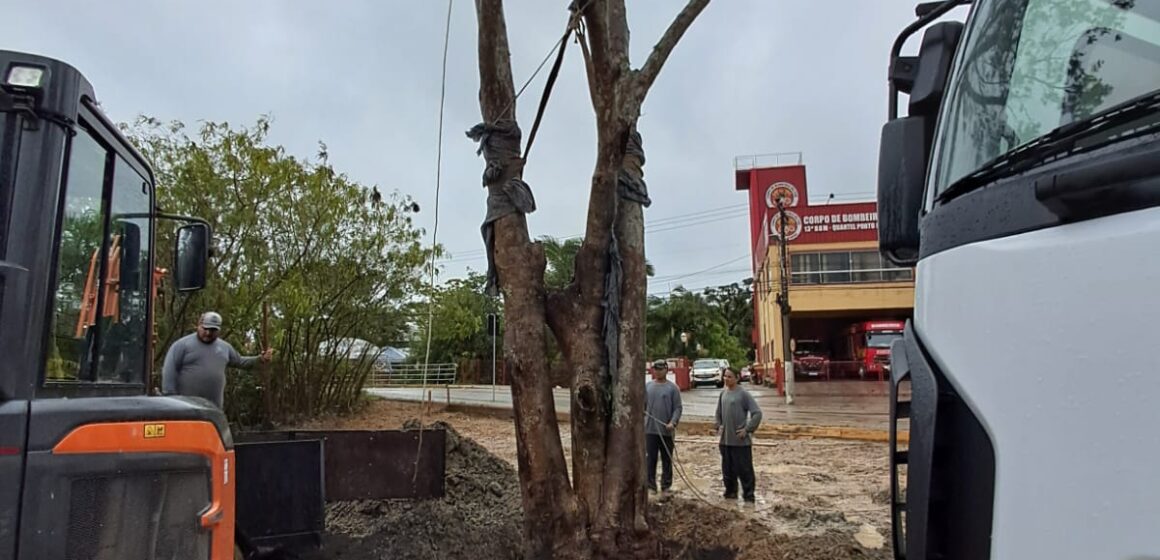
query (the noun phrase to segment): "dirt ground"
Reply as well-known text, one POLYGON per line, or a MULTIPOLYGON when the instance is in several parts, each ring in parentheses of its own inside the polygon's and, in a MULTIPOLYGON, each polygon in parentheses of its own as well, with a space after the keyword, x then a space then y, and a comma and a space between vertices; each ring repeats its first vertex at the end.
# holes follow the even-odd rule
MULTIPOLYGON (((754 450, 758 503, 748 506, 721 498, 720 459, 714 439, 703 436, 678 436, 672 499, 653 503, 652 516, 673 558, 771 560, 775 559, 838 560, 861 558, 891 558, 889 538, 889 486, 887 446, 875 443, 822 440, 757 439, 754 450)), ((514 430, 511 420, 439 411, 424 411, 419 404, 378 400, 356 417, 317 420, 304 428, 349 429, 398 429, 406 425, 416 427, 415 419, 448 428, 446 496, 440 500, 420 502, 386 501, 329 504, 327 514, 328 533, 319 559, 518 559, 521 517, 514 430)), ((571 452, 567 425, 560 426, 566 453, 571 452)))

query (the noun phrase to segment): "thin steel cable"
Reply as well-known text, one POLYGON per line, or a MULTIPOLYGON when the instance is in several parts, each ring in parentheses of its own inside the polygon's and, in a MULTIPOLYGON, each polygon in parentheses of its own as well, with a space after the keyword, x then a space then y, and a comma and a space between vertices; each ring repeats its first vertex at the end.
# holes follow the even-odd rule
MULTIPOLYGON (((433 322, 434 318, 434 292, 436 281, 436 251, 439 221, 443 138, 449 42, 453 0, 448 0, 443 49, 437 140, 437 155, 435 181, 434 221, 432 232, 432 250, 429 263, 430 288, 428 308, 426 346, 424 358, 422 391, 420 395, 420 403, 427 392, 429 363, 431 351, 433 322)), ((427 407, 421 405, 417 451, 414 463, 413 482, 417 479, 421 455, 423 436, 427 407)))

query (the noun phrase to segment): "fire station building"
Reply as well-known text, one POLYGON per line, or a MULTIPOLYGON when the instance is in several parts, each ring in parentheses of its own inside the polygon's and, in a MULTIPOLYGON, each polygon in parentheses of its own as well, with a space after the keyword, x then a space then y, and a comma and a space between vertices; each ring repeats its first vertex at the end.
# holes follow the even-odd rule
POLYGON ((879 255, 877 243, 877 204, 873 200, 854 202, 828 200, 830 195, 810 199, 805 168, 798 153, 767 156, 746 156, 735 160, 736 191, 748 191, 754 289, 755 325, 753 335, 758 365, 766 372, 776 371, 783 362, 785 337, 781 305, 783 237, 788 292, 790 352, 794 353, 795 379, 878 379, 885 376, 889 342, 901 334, 902 322, 912 316, 914 293, 913 269, 896 267, 879 255), (785 212, 778 209, 779 199, 785 212))

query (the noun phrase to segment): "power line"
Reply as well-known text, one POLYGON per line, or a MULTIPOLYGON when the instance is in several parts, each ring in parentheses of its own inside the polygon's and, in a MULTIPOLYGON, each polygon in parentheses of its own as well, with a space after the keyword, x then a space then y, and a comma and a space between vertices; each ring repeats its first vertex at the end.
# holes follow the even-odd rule
MULTIPOLYGON (((656 229, 646 229, 645 235, 661 233, 694 227, 701 226, 741 217, 741 215, 735 216, 726 216, 680 224, 674 224, 667 227, 656 229)), ((476 261, 486 258, 486 254, 479 250, 474 250, 455 256, 440 260, 441 263, 451 263, 469 261, 476 261)), ((581 238, 577 235, 558 239, 562 241, 581 238)))
POLYGON ((735 219, 747 216, 747 212, 733 215, 722 216, 709 219, 695 220, 688 223, 680 223, 671 225, 666 227, 650 229, 646 229, 645 234, 647 235, 671 231, 718 222, 735 219))
MULTIPOLYGON (((739 203, 697 212, 690 212, 656 219, 645 224, 645 235, 670 232, 686 228, 720 223, 722 221, 749 216, 748 203, 739 203)), ((453 256, 449 257, 440 261, 445 263, 483 260, 485 256, 485 249, 469 249, 462 253, 450 252, 453 256)), ((876 195, 871 192, 848 192, 848 194, 834 195, 834 201, 843 201, 843 199, 861 199, 876 195)), ((582 238, 584 234, 574 234, 561 238, 556 238, 562 241, 582 238)), ((826 206, 825 202, 810 204, 812 206, 826 206)))
POLYGON ((679 275, 660 276, 647 279, 650 283, 657 282, 669 282, 676 279, 680 279, 695 276, 716 276, 728 274, 734 274, 752 272, 748 266, 700 273, 694 273, 679 275))
MULTIPOLYGON (((646 235, 671 231, 748 216, 749 203, 740 203, 704 210, 660 218, 646 223, 646 235), (740 212, 730 212, 730 211, 743 210, 740 212)), ((482 259, 485 249, 472 249, 461 252, 450 252, 453 256, 439 262, 451 262, 482 259)), ((875 197, 876 193, 872 192, 862 192, 860 193, 851 193, 835 194, 832 200, 837 201, 862 200, 875 197)), ((556 238, 562 241, 583 238, 583 233, 556 238)), ((827 199, 820 202, 811 202, 810 207, 819 207, 827 205, 827 199)))
POLYGON ((740 260, 751 257, 748 253, 740 256, 696 272, 680 275, 666 279, 665 281, 671 281, 696 276, 716 269, 722 266, 727 265, 740 260))
MULTIPOLYGON (((742 203, 714 208, 701 211, 670 216, 650 221, 645 224, 647 235, 649 227, 657 227, 670 225, 670 222, 676 222, 687 218, 719 216, 723 212, 740 210, 747 207, 748 203, 742 203)), ((463 252, 451 252, 454 256, 448 259, 443 259, 443 262, 465 259, 469 256, 473 256, 477 253, 482 255, 485 251, 484 249, 471 249, 463 252)), ((575 234, 569 236, 556 238, 563 241, 582 238, 584 234, 575 234)), ((739 213, 736 215, 744 215, 744 213, 739 213)))

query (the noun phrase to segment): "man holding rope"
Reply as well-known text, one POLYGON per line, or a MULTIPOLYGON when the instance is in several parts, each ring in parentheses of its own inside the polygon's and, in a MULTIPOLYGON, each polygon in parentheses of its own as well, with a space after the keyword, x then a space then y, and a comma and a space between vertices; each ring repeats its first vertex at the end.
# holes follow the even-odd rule
POLYGON ((723 498, 736 500, 737 496, 738 479, 740 479, 743 498, 747 503, 755 503, 755 478, 752 460, 752 433, 756 431, 762 419, 762 412, 752 396, 738 385, 738 375, 734 370, 728 369, 723 373, 725 386, 720 395, 715 415, 715 422, 717 430, 722 461, 722 471, 725 490, 723 498))
POLYGON ((667 379, 668 363, 661 359, 654 363, 652 370, 653 381, 646 385, 646 422, 645 426, 649 491, 657 492, 656 473, 658 454, 662 460, 661 497, 667 499, 672 484, 674 439, 675 429, 681 417, 682 407, 680 391, 678 387, 667 379))

